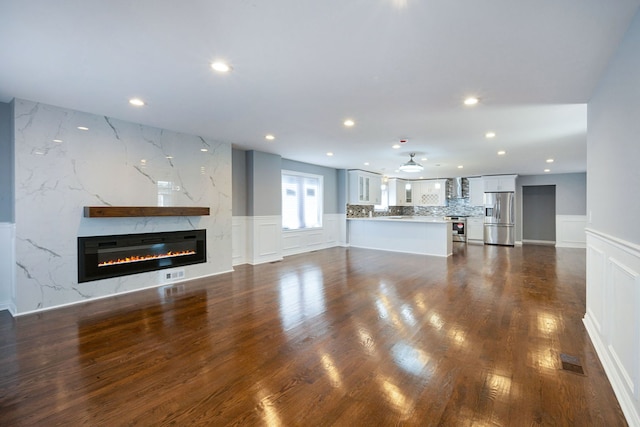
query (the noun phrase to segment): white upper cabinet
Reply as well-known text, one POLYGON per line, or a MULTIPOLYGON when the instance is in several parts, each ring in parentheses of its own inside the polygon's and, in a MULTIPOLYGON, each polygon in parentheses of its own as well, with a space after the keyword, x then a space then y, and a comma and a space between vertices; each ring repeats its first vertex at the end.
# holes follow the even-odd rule
POLYGON ((435 180, 425 180, 413 181, 414 188, 413 189, 413 205, 420 206, 446 206, 447 202, 446 193, 446 179, 437 179, 435 180))
POLYGON ((352 204, 358 204, 377 205, 381 204, 381 194, 382 176, 368 172, 357 170, 351 170, 348 175, 349 203, 352 204))
POLYGON ((484 193, 485 189, 484 185, 484 181, 482 177, 468 177, 469 187, 469 204, 472 206, 482 206, 484 203, 484 193))
POLYGON ((413 203, 413 183, 414 182, 396 178, 392 178, 388 180, 388 186, 389 206, 411 206, 413 203))
POLYGON ((497 176, 483 176, 482 178, 484 182, 484 192, 515 192, 516 186, 516 179, 517 175, 499 175, 497 176))

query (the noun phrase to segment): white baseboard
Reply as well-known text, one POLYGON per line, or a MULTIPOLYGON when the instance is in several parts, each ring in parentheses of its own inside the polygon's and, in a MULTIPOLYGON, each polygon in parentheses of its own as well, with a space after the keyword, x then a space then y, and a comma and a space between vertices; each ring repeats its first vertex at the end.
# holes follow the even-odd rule
POLYGON ((10 303, 6 304, 0 304, 0 311, 8 310, 7 311, 13 316, 11 317, 16 317, 17 315, 17 310, 14 304, 10 303))
POLYGON ((587 312, 583 320, 585 327, 607 376, 611 384, 629 426, 634 427, 640 427, 640 415, 635 407, 633 395, 624 391, 626 388, 625 382, 623 381, 615 368, 615 362, 609 355, 607 347, 601 339, 593 320, 587 312))
POLYGON ((521 243, 524 245, 528 244, 537 245, 541 245, 552 246, 556 245, 556 241, 539 240, 523 239, 521 243))

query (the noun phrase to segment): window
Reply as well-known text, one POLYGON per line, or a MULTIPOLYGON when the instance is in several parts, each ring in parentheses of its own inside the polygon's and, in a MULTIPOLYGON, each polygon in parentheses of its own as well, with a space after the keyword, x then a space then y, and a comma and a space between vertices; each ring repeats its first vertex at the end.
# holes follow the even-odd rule
POLYGON ((282 225, 284 230, 292 230, 310 228, 317 228, 322 226, 323 177, 321 176, 289 171, 282 171, 282 225))

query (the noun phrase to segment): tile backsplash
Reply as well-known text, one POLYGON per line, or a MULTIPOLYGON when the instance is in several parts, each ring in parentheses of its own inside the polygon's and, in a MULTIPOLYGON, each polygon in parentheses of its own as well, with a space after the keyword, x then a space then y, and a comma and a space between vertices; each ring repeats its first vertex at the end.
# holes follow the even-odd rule
POLYGON ((347 218, 359 218, 403 215, 404 216, 454 216, 458 215, 463 216, 483 216, 483 206, 471 206, 467 197, 462 199, 448 199, 448 206, 389 206, 388 210, 380 211, 375 211, 373 205, 359 205, 347 204, 346 211, 347 218))

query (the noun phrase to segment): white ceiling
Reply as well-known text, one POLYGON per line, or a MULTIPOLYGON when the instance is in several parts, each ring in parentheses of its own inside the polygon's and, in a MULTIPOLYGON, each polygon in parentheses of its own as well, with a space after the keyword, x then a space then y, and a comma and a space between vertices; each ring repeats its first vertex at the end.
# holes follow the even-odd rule
POLYGON ((552 173, 586 171, 586 104, 640 5, 640 0, 274 0, 266 1, 250 0, 120 0, 98 1, 64 0, 0 0, 0 101, 7 102, 16 97, 226 141, 239 148, 278 153, 285 158, 338 168, 359 168, 401 177, 439 177, 502 173, 541 174, 548 166, 552 173), (420 175, 394 172, 411 151, 428 158, 420 175), (214 59, 226 59, 234 69, 229 75, 217 75, 209 66, 214 59), (474 94, 482 100, 475 108, 462 106, 463 98, 474 94), (148 105, 138 109, 127 104, 130 97, 141 97, 148 105), (396 151, 390 147, 404 137, 409 141, 396 151), (347 117, 357 121, 352 129, 341 125, 347 117), (483 138, 486 131, 498 133, 492 141, 483 138), (277 136, 273 142, 263 139, 268 132, 277 136), (495 154, 503 148, 505 156, 495 154))

